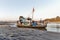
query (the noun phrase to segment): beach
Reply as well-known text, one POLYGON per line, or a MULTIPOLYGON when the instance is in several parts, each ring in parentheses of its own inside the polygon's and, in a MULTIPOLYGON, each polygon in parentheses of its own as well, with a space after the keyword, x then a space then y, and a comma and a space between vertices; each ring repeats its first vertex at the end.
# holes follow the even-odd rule
POLYGON ((40 30, 36 29, 33 29, 29 28, 31 29, 27 28, 23 28, 11 27, 8 25, 0 25, 0 40, 60 40, 60 33, 52 32, 40 30))

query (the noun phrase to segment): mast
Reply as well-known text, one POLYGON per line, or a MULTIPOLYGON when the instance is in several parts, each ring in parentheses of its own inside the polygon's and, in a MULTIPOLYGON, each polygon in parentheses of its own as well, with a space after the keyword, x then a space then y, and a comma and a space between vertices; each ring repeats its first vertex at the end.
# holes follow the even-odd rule
POLYGON ((33 21, 34 13, 35 9, 33 7, 32 14, 32 19, 33 21))

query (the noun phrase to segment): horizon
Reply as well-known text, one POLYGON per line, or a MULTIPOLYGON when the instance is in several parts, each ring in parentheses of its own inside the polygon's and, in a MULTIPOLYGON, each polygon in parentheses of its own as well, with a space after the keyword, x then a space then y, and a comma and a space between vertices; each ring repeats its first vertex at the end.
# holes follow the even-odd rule
POLYGON ((8 20, 6 21, 11 20, 18 20, 18 17, 21 16, 27 17, 31 17, 33 8, 35 9, 34 14, 34 19, 37 20, 38 19, 39 21, 40 18, 44 19, 49 18, 53 18, 57 16, 60 16, 60 0, 0 0, 0 20, 8 20))

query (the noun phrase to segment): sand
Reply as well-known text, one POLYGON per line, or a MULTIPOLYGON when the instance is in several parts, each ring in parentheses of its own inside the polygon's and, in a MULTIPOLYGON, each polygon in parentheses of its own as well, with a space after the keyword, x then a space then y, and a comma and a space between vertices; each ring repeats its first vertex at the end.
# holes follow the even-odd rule
POLYGON ((4 25, 0 26, 0 40, 60 40, 60 33, 53 32, 45 31, 40 30, 36 29, 23 28, 11 27, 7 25, 4 25))

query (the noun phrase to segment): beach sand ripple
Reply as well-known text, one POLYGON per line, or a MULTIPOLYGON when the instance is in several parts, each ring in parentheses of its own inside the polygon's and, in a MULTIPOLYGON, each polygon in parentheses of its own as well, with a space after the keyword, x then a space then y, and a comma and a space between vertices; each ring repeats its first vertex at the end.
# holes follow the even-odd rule
POLYGON ((7 25, 3 25, 5 26, 0 26, 0 40, 60 40, 60 33, 56 33, 52 32, 44 31, 36 29, 23 28, 11 27, 7 25))

